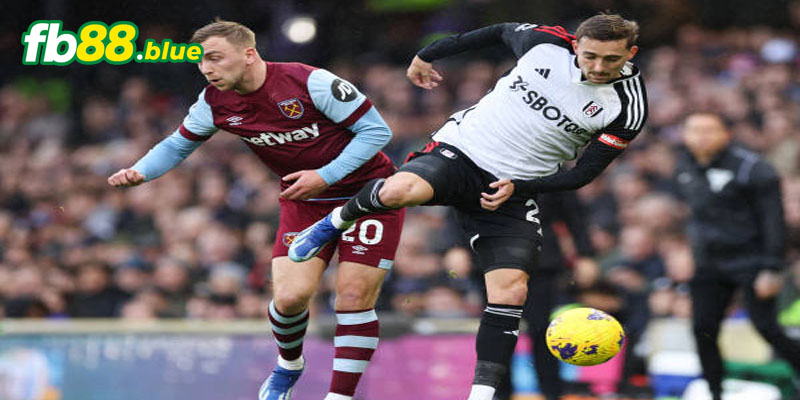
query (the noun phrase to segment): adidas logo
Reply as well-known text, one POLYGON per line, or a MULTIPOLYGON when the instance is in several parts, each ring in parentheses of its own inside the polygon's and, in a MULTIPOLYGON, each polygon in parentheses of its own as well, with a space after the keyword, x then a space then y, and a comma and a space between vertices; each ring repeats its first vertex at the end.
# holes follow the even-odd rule
POLYGON ((548 67, 547 69, 543 68, 536 68, 534 70, 546 79, 549 77, 550 70, 548 67))

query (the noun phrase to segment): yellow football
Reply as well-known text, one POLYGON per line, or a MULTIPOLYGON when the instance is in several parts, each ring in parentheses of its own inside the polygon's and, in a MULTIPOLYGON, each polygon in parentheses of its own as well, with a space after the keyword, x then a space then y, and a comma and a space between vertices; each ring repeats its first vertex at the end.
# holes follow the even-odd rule
POLYGON ((560 314, 552 320, 546 332, 546 339, 549 351, 557 358, 568 363, 581 366, 597 365, 606 362, 618 353, 625 340, 625 332, 617 320, 605 312, 592 308, 581 307, 569 310, 560 314))

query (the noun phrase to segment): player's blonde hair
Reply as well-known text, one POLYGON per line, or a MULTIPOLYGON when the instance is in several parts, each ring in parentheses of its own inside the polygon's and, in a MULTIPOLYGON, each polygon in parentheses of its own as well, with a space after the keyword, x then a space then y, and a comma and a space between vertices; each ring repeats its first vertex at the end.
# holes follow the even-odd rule
POLYGON ((576 40, 580 40, 583 37, 603 41, 609 41, 627 39, 627 48, 630 48, 636 44, 639 36, 639 26, 636 21, 628 20, 616 14, 609 14, 601 13, 590 18, 582 22, 578 27, 575 33, 576 40))
POLYGON ((236 22, 218 19, 213 22, 206 25, 196 30, 193 34, 190 40, 191 43, 201 43, 213 36, 224 38, 234 45, 241 48, 252 47, 256 45, 254 32, 249 28, 241 24, 236 22))

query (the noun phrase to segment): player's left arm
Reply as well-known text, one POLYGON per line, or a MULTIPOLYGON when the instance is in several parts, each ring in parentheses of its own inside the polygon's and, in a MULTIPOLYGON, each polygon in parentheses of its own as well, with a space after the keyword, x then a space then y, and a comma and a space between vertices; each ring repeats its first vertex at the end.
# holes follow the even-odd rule
POLYGON ((285 176, 284 180, 298 180, 292 185, 281 194, 288 198, 306 199, 325 190, 329 186, 340 180, 361 166, 373 157, 391 140, 392 132, 370 101, 352 84, 323 69, 317 69, 308 78, 308 89, 315 106, 319 110, 334 122, 352 131, 356 135, 335 159, 319 169, 299 171, 285 176))
POLYGON ((615 86, 622 99, 622 109, 619 116, 604 130, 594 135, 573 169, 563 170, 551 175, 531 180, 517 180, 513 181, 515 193, 519 193, 523 195, 531 195, 538 193, 568 190, 574 190, 586 185, 602 173, 610 163, 620 155, 640 132, 647 118, 647 102, 645 89, 640 76, 630 80, 618 82, 615 86))
POLYGON ((530 180, 513 180, 514 192, 526 196, 531 196, 537 193, 542 193, 567 190, 575 190, 587 184, 597 177, 615 159, 622 153, 624 148, 628 145, 629 139, 623 139, 617 136, 604 133, 596 136, 592 139, 573 169, 563 170, 551 175, 530 180))

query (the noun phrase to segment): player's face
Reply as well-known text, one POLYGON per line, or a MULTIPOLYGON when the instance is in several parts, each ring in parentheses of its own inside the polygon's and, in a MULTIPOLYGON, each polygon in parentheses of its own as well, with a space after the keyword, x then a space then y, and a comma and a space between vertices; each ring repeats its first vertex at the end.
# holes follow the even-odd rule
POLYGON ((204 51, 202 59, 198 64, 199 69, 209 82, 220 90, 230 90, 238 88, 243 81, 246 69, 246 49, 236 46, 223 37, 213 36, 201 43, 204 51))
POLYGON ((635 55, 638 50, 638 46, 627 47, 627 39, 604 41, 593 39, 587 37, 583 37, 579 40, 573 42, 573 47, 577 56, 577 62, 584 76, 589 82, 601 84, 606 83, 621 76, 621 70, 627 61, 631 59, 635 55))
POLYGON ((683 128, 683 135, 684 141, 688 149, 695 155, 701 158, 712 157, 721 150, 728 144, 730 135, 724 124, 715 115, 707 114, 695 114, 687 118, 683 128))

